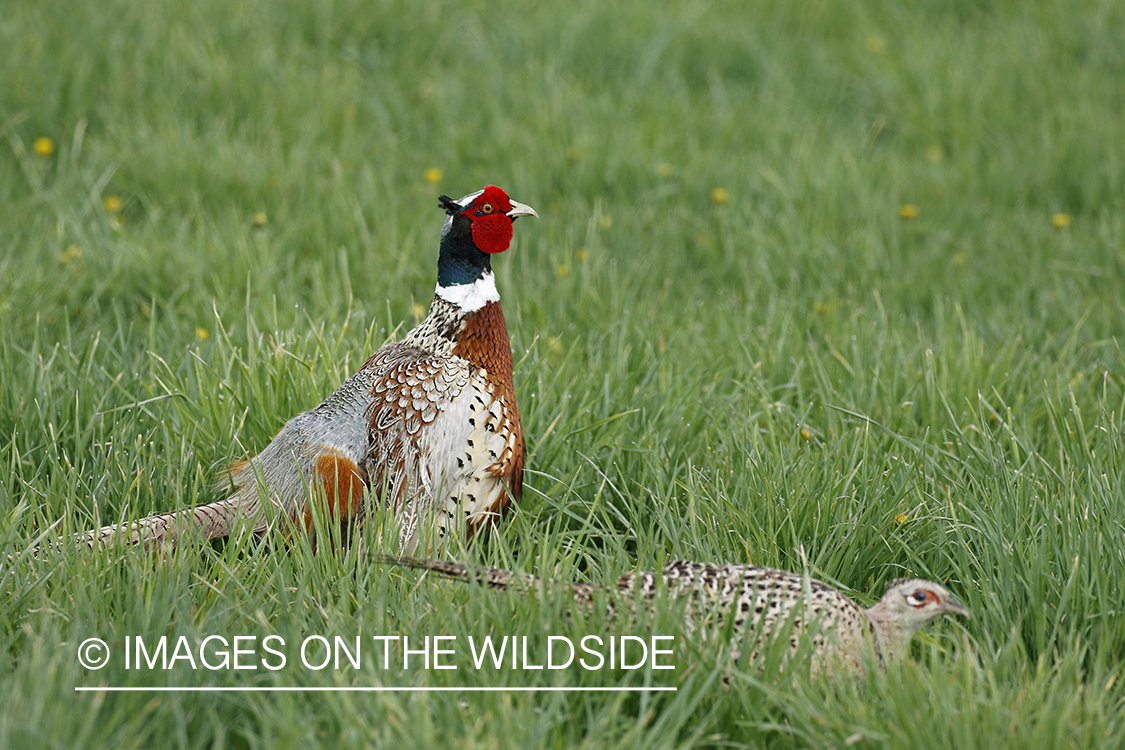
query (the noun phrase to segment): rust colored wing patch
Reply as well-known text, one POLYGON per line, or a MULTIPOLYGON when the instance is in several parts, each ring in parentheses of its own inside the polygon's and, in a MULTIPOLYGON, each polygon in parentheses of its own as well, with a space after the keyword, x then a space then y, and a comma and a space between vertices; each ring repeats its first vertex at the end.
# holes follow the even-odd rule
POLYGON ((300 522, 316 546, 315 532, 314 509, 320 511, 325 522, 337 525, 345 536, 350 529, 353 521, 362 514, 364 495, 367 483, 366 472, 351 459, 330 448, 317 458, 313 466, 312 505, 305 505, 300 514, 300 522))
POLYGON ((334 452, 326 452, 317 459, 315 470, 320 484, 323 489, 328 516, 342 521, 356 516, 362 509, 363 496, 366 485, 366 477, 363 471, 349 458, 334 452))

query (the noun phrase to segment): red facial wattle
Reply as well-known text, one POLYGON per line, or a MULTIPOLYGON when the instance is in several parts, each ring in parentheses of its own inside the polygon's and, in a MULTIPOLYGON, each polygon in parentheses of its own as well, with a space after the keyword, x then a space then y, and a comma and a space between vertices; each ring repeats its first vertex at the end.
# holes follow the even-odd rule
POLYGON ((472 236, 474 243, 482 252, 492 254, 504 252, 509 248, 513 235, 512 219, 502 213, 497 213, 473 218, 472 229, 472 236))
POLYGON ((505 214, 513 208, 508 197, 500 188, 491 185, 486 187, 478 197, 462 213, 472 220, 472 237, 475 245, 484 253, 492 254, 504 252, 509 248, 513 236, 512 219, 505 214))

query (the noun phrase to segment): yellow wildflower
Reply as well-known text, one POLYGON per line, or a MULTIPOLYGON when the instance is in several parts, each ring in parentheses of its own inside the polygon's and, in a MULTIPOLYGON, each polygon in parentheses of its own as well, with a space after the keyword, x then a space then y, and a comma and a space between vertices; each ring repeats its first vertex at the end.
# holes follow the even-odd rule
POLYGON ((901 513, 896 516, 894 520, 897 525, 901 525, 905 523, 905 522, 909 520, 907 515, 901 513))
POLYGON ((581 158, 581 152, 576 148, 571 147, 567 150, 565 154, 567 160, 571 162, 578 162, 581 158))
POLYGON ((81 258, 82 254, 82 248, 75 244, 70 244, 60 256, 60 263, 64 265, 81 258))
POLYGON ((880 36, 876 34, 869 34, 865 40, 865 46, 868 51, 874 54, 882 54, 885 50, 885 40, 880 36))
POLYGON ((953 265, 959 267, 964 265, 966 261, 966 255, 962 252, 958 252, 953 255, 951 261, 953 265))
POLYGON ((1051 225, 1057 229, 1063 229, 1070 226, 1072 219, 1071 215, 1067 213, 1054 213, 1051 218, 1051 225))
POLYGON ((122 209, 122 199, 116 195, 109 195, 103 199, 103 206, 105 211, 111 214, 116 213, 122 209))
POLYGON ((926 151, 926 158, 932 163, 936 163, 940 161, 942 157, 942 150, 940 146, 935 144, 928 147, 926 151))
POLYGON ((252 221, 255 227, 265 227, 268 223, 268 215, 264 212, 258 212, 254 214, 252 221))
POLYGON ((434 185, 440 183, 443 177, 443 173, 442 170, 435 167, 429 167, 424 172, 424 178, 427 183, 434 185))
POLYGON ((613 223, 611 217, 607 215, 603 215, 598 219, 598 223, 599 229, 603 230, 607 230, 611 228, 613 223))
POLYGON ((586 247, 579 247, 576 251, 575 255, 577 260, 582 263, 586 262, 589 256, 589 253, 586 247))
POLYGON ((919 215, 919 209, 917 205, 913 204, 904 204, 900 206, 899 213, 901 218, 907 220, 915 218, 919 215))
POLYGON ((658 175, 662 177, 666 177, 671 176, 673 172, 673 168, 671 164, 666 162, 662 162, 657 166, 656 170, 658 175))
POLYGON ((557 267, 557 272, 560 277, 564 277, 568 276, 569 272, 569 268, 566 264, 562 264, 557 267))
POLYGON ((727 203, 729 199, 729 193, 725 188, 719 187, 714 187, 710 193, 710 199, 717 205, 723 205, 727 203))
POLYGON ((36 139, 33 144, 33 151, 39 156, 45 158, 49 157, 55 152, 55 145, 52 139, 48 137, 43 136, 36 139))
POLYGON ((195 328, 195 334, 198 340, 202 341, 206 341, 209 337, 209 332, 206 328, 200 327, 195 328))

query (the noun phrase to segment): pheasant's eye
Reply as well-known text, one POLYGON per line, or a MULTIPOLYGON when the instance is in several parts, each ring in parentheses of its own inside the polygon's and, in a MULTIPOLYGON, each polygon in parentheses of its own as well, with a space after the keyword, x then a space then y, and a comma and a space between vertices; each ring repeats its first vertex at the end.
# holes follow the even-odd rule
POLYGON ((937 599, 931 593, 924 590, 919 589, 906 597, 908 604, 914 607, 918 607, 924 604, 932 598, 937 599))
POLYGON ((493 205, 490 203, 485 203, 479 209, 481 213, 486 215, 493 213, 494 209, 493 205))

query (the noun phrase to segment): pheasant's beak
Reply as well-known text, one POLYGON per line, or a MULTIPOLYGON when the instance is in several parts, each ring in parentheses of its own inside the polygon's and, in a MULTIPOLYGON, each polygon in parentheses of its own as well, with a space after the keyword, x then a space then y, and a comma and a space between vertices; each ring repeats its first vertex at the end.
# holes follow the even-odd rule
POLYGON ((952 597, 947 597, 943 604, 944 613, 958 615, 971 620, 971 615, 967 608, 954 598, 952 597))
POLYGON ((513 200, 510 201, 512 208, 505 214, 513 220, 516 218, 523 216, 532 216, 538 218, 537 212, 531 207, 513 200))

